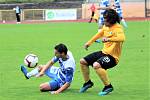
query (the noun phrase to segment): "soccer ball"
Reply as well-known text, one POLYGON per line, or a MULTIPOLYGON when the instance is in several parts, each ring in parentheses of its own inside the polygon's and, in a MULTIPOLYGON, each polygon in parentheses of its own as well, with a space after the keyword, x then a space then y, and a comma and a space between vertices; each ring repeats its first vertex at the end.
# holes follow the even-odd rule
POLYGON ((24 63, 27 67, 32 68, 36 67, 38 63, 38 56, 34 54, 30 54, 26 55, 24 59, 24 63))

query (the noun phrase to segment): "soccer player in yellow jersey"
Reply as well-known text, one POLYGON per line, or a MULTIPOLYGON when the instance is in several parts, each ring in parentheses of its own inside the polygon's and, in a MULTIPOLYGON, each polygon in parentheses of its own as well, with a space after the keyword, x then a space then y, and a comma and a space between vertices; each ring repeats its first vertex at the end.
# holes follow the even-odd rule
POLYGON ((123 32, 122 26, 118 23, 120 23, 120 18, 116 12, 116 11, 112 9, 109 9, 104 12, 104 24, 102 30, 99 32, 94 36, 86 43, 85 42, 84 48, 86 49, 96 40, 100 38, 104 44, 103 50, 95 52, 88 55, 80 60, 81 72, 82 70, 83 77, 85 82, 79 92, 81 93, 85 92, 88 88, 90 88, 94 85, 90 78, 89 73, 89 67, 91 64, 95 70, 97 74, 102 81, 104 85, 104 87, 103 89, 98 95, 102 96, 107 94, 113 91, 113 87, 110 82, 107 73, 107 69, 111 68, 117 65, 119 61, 120 55, 121 55, 122 45, 125 39, 124 30, 123 32))

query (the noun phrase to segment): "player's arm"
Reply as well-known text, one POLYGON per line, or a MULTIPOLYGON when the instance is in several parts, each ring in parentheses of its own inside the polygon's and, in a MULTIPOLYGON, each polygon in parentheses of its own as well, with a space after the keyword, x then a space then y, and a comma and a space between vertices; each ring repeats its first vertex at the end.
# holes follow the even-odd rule
POLYGON ((43 76, 45 71, 55 63, 51 60, 47 63, 47 64, 43 66, 42 70, 40 71, 39 75, 36 76, 38 77, 43 76))
POLYGON ((71 84, 66 82, 63 86, 56 91, 52 91, 54 92, 51 94, 58 94, 67 89, 70 85, 71 84))
POLYGON ((101 29, 98 33, 91 38, 86 44, 85 42, 84 48, 87 49, 91 44, 97 40, 97 39, 102 38, 104 31, 103 33, 103 29, 101 29))
POLYGON ((108 5, 105 7, 98 7, 97 10, 106 10, 111 9, 115 9, 114 5, 108 5))
POLYGON ((56 62, 58 61, 58 58, 57 57, 53 57, 52 60, 51 60, 45 65, 43 67, 39 74, 38 73, 37 77, 43 76, 46 70, 50 67, 56 62))
POLYGON ((65 78, 66 83, 56 91, 55 90, 54 94, 57 94, 67 89, 70 85, 72 81, 73 77, 73 72, 74 72, 72 67, 68 67, 66 70, 66 80, 65 78))
POLYGON ((111 7, 98 7, 97 10, 106 10, 111 9, 111 7))

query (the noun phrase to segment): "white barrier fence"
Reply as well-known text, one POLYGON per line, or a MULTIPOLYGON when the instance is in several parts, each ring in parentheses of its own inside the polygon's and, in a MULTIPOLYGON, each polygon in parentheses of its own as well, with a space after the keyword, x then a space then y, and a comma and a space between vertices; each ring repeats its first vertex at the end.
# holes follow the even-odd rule
POLYGON ((63 10, 57 9, 53 9, 55 10, 46 10, 45 16, 45 20, 76 20, 77 18, 77 10, 75 9, 61 9, 63 10))
MULTIPOLYGON (((76 20, 77 18, 77 9, 25 9, 23 10, 22 11, 21 15, 21 19, 22 21, 29 20, 76 20)), ((0 21, 12 21, 16 20, 15 11, 13 10, 0 10, 0 21)))

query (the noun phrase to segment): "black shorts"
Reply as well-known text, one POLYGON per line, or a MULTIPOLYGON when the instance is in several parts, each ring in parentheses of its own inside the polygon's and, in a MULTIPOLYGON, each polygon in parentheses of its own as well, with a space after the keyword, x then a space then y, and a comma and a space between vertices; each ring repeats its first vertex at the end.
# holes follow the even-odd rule
POLYGON ((101 66, 102 68, 107 69, 114 67, 116 64, 117 66, 115 58, 110 55, 102 53, 102 51, 97 51, 99 52, 95 52, 90 54, 85 57, 84 56, 85 61, 89 64, 88 65, 94 66, 93 65, 94 62, 98 62, 101 66))

